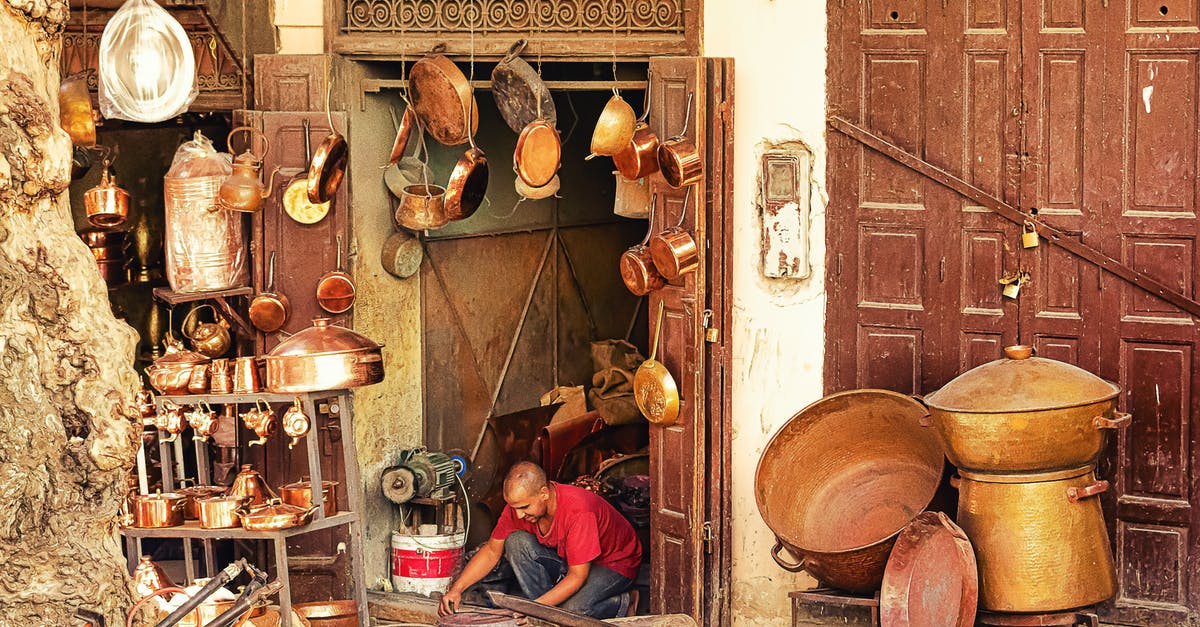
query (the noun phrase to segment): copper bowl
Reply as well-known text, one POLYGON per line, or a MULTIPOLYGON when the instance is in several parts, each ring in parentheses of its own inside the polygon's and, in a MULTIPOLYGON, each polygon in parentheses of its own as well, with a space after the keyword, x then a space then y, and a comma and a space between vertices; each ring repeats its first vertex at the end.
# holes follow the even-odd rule
POLYGON ((358 627, 358 604, 353 600, 330 600, 331 601, 301 603, 293 605, 293 609, 303 617, 308 620, 313 627, 358 627))

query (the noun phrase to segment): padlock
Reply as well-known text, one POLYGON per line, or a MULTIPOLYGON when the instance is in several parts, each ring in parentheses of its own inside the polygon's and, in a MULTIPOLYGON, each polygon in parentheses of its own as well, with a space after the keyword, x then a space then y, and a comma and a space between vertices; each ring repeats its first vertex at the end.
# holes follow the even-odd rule
POLYGON ((702 325, 705 329, 705 341, 708 343, 717 343, 720 338, 720 329, 712 326, 710 326, 713 318, 713 311, 706 309, 703 313, 702 325))
POLYGON ((1031 278, 1028 272, 1024 271, 1017 271, 1010 276, 1006 275, 999 280, 999 284, 1003 285, 1002 293, 1004 297, 1014 299, 1018 297, 1022 284, 1031 278))
POLYGON ((1021 286, 1021 284, 1018 280, 1004 285, 1002 293, 1004 297, 1014 299, 1018 297, 1021 286))
POLYGON ((1034 248, 1039 245, 1039 236, 1036 229, 1036 225, 1031 221, 1025 221, 1023 226, 1021 238, 1022 247, 1026 249, 1034 248))

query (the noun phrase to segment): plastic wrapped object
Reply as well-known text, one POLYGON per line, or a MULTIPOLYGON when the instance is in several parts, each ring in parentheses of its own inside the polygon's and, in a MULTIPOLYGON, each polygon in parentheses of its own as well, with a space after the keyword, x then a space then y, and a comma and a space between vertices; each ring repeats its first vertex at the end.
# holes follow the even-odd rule
POLYGON ((109 20, 102 34, 99 50, 99 82, 98 101, 103 117, 142 122, 157 122, 169 119, 183 113, 198 94, 194 53, 187 35, 178 21, 152 0, 128 0, 109 20))
POLYGON ((218 210, 218 191, 222 183, 232 172, 231 155, 216 151, 210 140, 197 131, 193 140, 182 144, 176 153, 164 181, 166 272, 170 287, 177 292, 198 292, 224 290, 245 285, 249 281, 242 213, 218 210))

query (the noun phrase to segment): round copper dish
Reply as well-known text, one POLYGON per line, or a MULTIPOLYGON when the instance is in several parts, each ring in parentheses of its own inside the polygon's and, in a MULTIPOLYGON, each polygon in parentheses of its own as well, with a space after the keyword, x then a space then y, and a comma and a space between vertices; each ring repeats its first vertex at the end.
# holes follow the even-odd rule
POLYGON ((309 621, 313 627, 355 627, 359 625, 358 617, 359 613, 357 603, 353 600, 329 600, 331 601, 300 603, 292 606, 296 612, 309 621))
POLYGON ((899 535, 887 563, 880 594, 880 627, 971 627, 975 623, 978 595, 978 569, 973 548, 964 531, 941 512, 926 511, 917 516, 899 535))
POLYGON ((342 327, 331 325, 328 318, 314 319, 312 327, 300 331, 278 345, 265 357, 267 374, 266 386, 269 391, 279 393, 293 393, 351 388, 378 383, 384 379, 384 370, 381 351, 383 346, 358 333, 342 327))

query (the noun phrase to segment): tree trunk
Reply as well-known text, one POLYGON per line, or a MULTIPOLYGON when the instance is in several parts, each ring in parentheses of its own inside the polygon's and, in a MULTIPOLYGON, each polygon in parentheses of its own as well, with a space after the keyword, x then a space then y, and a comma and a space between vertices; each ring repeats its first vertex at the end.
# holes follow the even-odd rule
POLYGON ((132 601, 116 521, 141 431, 132 400, 139 383, 132 365, 137 336, 131 328, 115 319, 92 255, 74 231, 67 196, 71 151, 70 139, 58 126, 58 103, 60 36, 68 15, 67 3, 56 0, 4 0, 0 16, 0 625, 79 625, 71 617, 77 608, 101 612, 111 625, 124 624, 124 613, 132 601))

